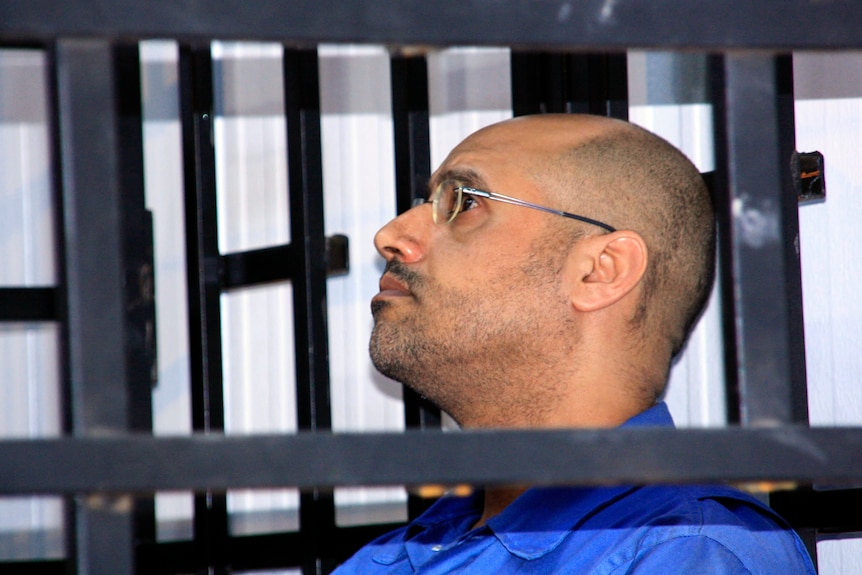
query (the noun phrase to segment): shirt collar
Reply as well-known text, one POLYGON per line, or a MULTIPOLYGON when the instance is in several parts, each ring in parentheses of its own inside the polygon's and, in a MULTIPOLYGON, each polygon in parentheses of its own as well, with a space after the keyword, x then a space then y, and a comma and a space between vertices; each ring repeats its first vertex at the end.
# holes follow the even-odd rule
POLYGON ((674 422, 667 406, 665 402, 659 402, 649 409, 636 415, 624 423, 621 427, 674 427, 674 422))
MULTIPOLYGON (((524 559, 535 559, 544 555, 556 548, 571 531, 596 509, 609 504, 636 488, 631 486, 616 486, 603 488, 585 487, 562 487, 530 488, 498 515, 488 521, 488 526, 508 552, 524 559)), ((621 427, 673 427, 673 421, 665 403, 661 402, 625 422, 621 427)))
MULTIPOLYGON (((527 560, 539 558, 556 548, 571 531, 595 510, 613 502, 636 488, 631 486, 600 487, 538 487, 529 489, 498 515, 487 522, 487 526, 509 553, 527 560)), ((399 538, 380 545, 374 555, 374 560, 385 564, 393 562, 406 553, 405 545, 406 539, 442 523, 462 521, 466 517, 479 518, 482 506, 482 492, 477 492, 468 497, 459 497, 440 501, 411 523, 403 538, 399 538)), ((673 427, 673 421, 665 403, 661 402, 628 420, 620 427, 673 427)))

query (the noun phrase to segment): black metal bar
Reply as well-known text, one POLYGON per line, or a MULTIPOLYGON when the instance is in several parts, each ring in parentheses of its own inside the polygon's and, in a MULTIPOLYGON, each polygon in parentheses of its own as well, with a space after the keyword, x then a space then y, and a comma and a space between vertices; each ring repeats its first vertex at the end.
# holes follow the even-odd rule
POLYGON ((782 141, 782 95, 778 86, 779 61, 771 54, 729 54, 715 58, 713 79, 716 138, 716 175, 723 257, 728 264, 724 269, 729 293, 724 301, 727 311, 732 311, 734 340, 729 353, 736 356, 735 372, 728 376, 738 382, 740 421, 747 425, 772 425, 807 421, 807 405, 804 398, 805 382, 803 329, 799 270, 797 201, 791 178, 790 164, 792 148, 782 141))
MULTIPOLYGON (((625 53, 600 53, 602 54, 571 55, 569 60, 573 62, 575 70, 586 68, 587 77, 591 78, 585 95, 579 99, 587 101, 587 106, 582 108, 585 113, 602 115, 628 121, 629 114, 628 89, 627 56, 625 53)), ((577 78, 578 74, 573 72, 572 77, 577 78)))
MULTIPOLYGON (((180 47, 180 111, 183 139, 188 297, 189 301, 190 366, 193 429, 205 433, 222 431, 224 427, 224 409, 222 364, 219 261, 213 129, 214 109, 212 59, 209 45, 180 47)), ((223 569, 229 528, 225 493, 201 493, 195 497, 194 537, 198 547, 200 565, 223 569)))
POLYGON ((284 72, 290 179, 289 183, 293 255, 295 268, 300 272, 294 281, 294 294, 296 321, 297 376, 299 383, 299 428, 306 430, 331 430, 329 394, 328 350, 325 309, 326 293, 325 288, 326 268, 325 263, 326 241, 324 230, 323 193, 318 85, 318 67, 316 50, 284 50, 284 72))
POLYGON ((161 0, 157 5, 131 0, 115 0, 108 11, 99 0, 5 0, 0 25, 0 40, 24 40, 62 36, 99 36, 133 38, 222 39, 250 39, 299 42, 371 42, 389 44, 443 45, 514 45, 597 50, 662 47, 714 49, 728 46, 769 49, 862 48, 862 6, 854 2, 833 2, 827 5, 807 0, 762 0, 758 2, 669 0, 611 3, 601 0, 574 0, 568 3, 470 0, 300 0, 288 3, 277 0, 161 0))
POLYGON ((542 113, 562 113, 566 111, 562 62, 564 58, 563 54, 537 52, 526 52, 512 51, 510 56, 511 68, 511 82, 513 115, 518 116, 542 113))
POLYGON ((782 263, 786 269, 785 282, 788 321, 791 331, 788 344, 791 379, 790 383, 791 423, 809 424, 808 395, 802 285, 801 252, 798 210, 799 206, 799 196, 795 179, 796 175, 792 168, 796 151, 795 101, 793 75, 793 58, 791 54, 782 54, 775 57, 775 74, 779 140, 779 165, 782 192, 781 215, 784 242, 783 259, 782 263))
POLYGON ((180 91, 186 200, 186 216, 188 275, 190 298, 190 324, 193 328, 192 343, 193 429, 205 431, 219 431, 224 429, 219 295, 220 290, 215 171, 215 158, 213 136, 213 112, 212 61, 209 45, 197 47, 182 46, 180 50, 180 91))
MULTIPOLYGON (((736 322, 737 306, 735 296, 733 247, 731 227, 732 199, 728 190, 727 149, 718 144, 715 149, 715 170, 704 175, 715 207, 717 234, 717 263, 718 275, 715 288, 721 301, 722 314, 721 319, 722 327, 725 405, 726 419, 729 424, 739 424, 741 420, 741 401, 738 366, 739 364, 736 333, 736 322)), ((724 75, 722 56, 713 56, 709 63, 713 93, 714 139, 716 143, 728 141, 727 129, 722 120, 723 115, 724 75)))
MULTIPOLYGON (((62 168, 62 219, 65 232, 64 243, 65 310, 69 340, 65 346, 71 394, 71 427, 74 434, 81 436, 129 429, 130 406, 126 341, 128 332, 125 312, 123 238, 123 210, 121 172, 123 158, 119 138, 120 127, 113 46, 104 40, 61 40, 55 46, 56 114, 58 119, 60 164, 62 168)), ((88 573, 95 570, 120 574, 133 572, 133 543, 132 501, 79 497, 74 506, 74 548, 68 551, 79 573, 88 573)))
POLYGON ((289 436, 232 436, 220 438, 204 435, 163 438, 143 436, 10 440, 0 442, 0 454, 5 470, 0 476, 0 493, 151 492, 157 490, 223 490, 229 488, 267 488, 292 486, 307 489, 344 485, 491 484, 522 483, 540 484, 681 483, 723 480, 734 482, 774 482, 773 487, 790 487, 785 482, 849 485, 862 481, 859 454, 862 449, 862 428, 812 428, 789 426, 777 428, 736 427, 725 429, 637 429, 465 432, 407 430, 403 433, 339 434, 307 432, 289 436))
MULTIPOLYGON (((297 259, 295 259, 293 246, 288 244, 226 254, 220 257, 220 272, 222 289, 229 289, 252 286, 266 283, 292 280, 301 271, 294 268, 297 259)), ((347 273, 349 269, 349 242, 346 236, 337 234, 326 238, 325 259, 327 277, 347 273)))
POLYGON ((129 390, 129 425, 131 430, 152 432, 152 388, 156 380, 156 364, 153 231, 152 215, 146 207, 144 184, 143 123, 140 55, 138 44, 119 44, 114 47, 114 60, 117 106, 119 169, 121 195, 125 305, 127 325, 127 374, 129 390))
MULTIPOLYGON (((67 270, 67 257, 65 224, 62 215, 65 211, 63 180, 63 168, 64 164, 63 139, 60 126, 60 79, 58 73, 58 51, 56 43, 50 45, 46 52, 48 67, 46 83, 51 108, 48 117, 51 152, 50 167, 53 198, 53 208, 56 215, 54 227, 57 285, 58 294, 56 300, 59 322, 59 341, 58 357, 60 380, 60 412, 61 426, 64 434, 71 434, 73 430, 73 397, 70 361, 71 353, 70 347, 72 338, 68 319, 69 313, 67 270)), ((63 529, 65 556, 70 567, 66 571, 73 574, 77 555, 75 525, 75 500, 68 496, 63 502, 63 529)))
POLYGON ((614 53, 574 54, 558 52, 513 51, 511 55, 513 112, 515 116, 540 113, 584 113, 628 119, 627 71, 626 53, 614 53))
MULTIPOLYGON (((230 564, 235 571, 248 571, 294 567, 302 563, 304 550, 299 540, 299 534, 295 532, 243 536, 230 537, 230 564)), ((150 575, 170 575, 194 571, 196 565, 190 559, 193 555, 192 544, 186 540, 139 545, 137 567, 139 573, 150 575)), ((337 527, 334 531, 333 537, 328 541, 328 549, 338 561, 343 561, 352 555, 362 545, 395 528, 396 524, 377 524, 365 526, 337 527)), ((4 565, 0 563, 0 571, 4 565)))
POLYGON ((819 534, 855 533, 862 532, 862 519, 858 511, 862 506, 862 489, 850 489, 818 490, 813 489, 778 492, 771 495, 769 504, 796 528, 816 529, 819 534))
MULTIPOLYGON (((293 253, 298 273, 293 281, 295 357, 297 384, 297 423, 300 430, 331 431, 331 414, 327 324, 326 313, 326 245, 324 222, 318 61, 317 50, 297 50, 285 48, 284 53, 284 77, 285 113, 287 125, 289 188, 293 253)), ((300 537, 304 551, 302 570, 305 575, 319 575, 331 571, 337 565, 327 555, 325 543, 335 524, 335 508, 333 494, 329 491, 315 488, 300 494, 300 537)))
POLYGON ((294 265, 293 247, 289 244, 241 252, 232 253, 221 256, 220 268, 223 288, 228 289, 251 286, 271 282, 291 280, 295 276, 294 265))
MULTIPOLYGON (((124 275, 124 305, 126 324, 125 348, 128 394, 128 430, 152 433, 153 413, 152 390, 157 380, 156 314, 154 294, 154 246, 152 214, 146 207, 144 183, 143 122, 140 54, 137 43, 114 45, 114 69, 117 106, 119 169, 121 197, 121 216, 124 275)), ((135 541, 154 541, 156 537, 155 500, 151 497, 133 500, 135 541)))
MULTIPOLYGON (((230 555, 227 559, 234 571, 257 570, 299 566, 303 559, 298 533, 275 533, 262 535, 230 537, 230 555)), ((173 575, 177 573, 193 572, 197 567, 193 559, 194 551, 192 543, 185 541, 173 541, 140 546, 138 552, 139 559, 137 565, 139 572, 149 575, 173 575)))
MULTIPOLYGON (((428 82, 427 61, 423 55, 398 55, 392 57, 390 61, 390 72, 392 91, 392 106, 396 194, 396 209, 399 214, 411 209, 415 199, 427 197, 428 191, 427 186, 431 175, 428 82)), ((408 388, 404 388, 405 419, 408 428, 439 428, 441 424, 441 415, 439 410, 408 388)))
POLYGON ((6 575, 68 575, 69 572, 66 561, 58 560, 36 560, 34 561, 4 561, 0 562, 0 571, 6 575))
MULTIPOLYGON (((397 54, 390 59, 390 68, 394 146, 396 197, 396 209, 399 214, 411 209, 415 199, 427 197, 427 188, 431 173, 428 75, 426 58, 421 55, 409 55, 397 54)), ((440 428, 443 423, 440 409, 408 387, 402 387, 406 428, 440 428)), ((415 518, 428 507, 429 501, 412 495, 408 496, 408 517, 415 518)))
MULTIPOLYGON (((793 58, 789 53, 775 56, 775 72, 776 108, 778 116, 778 142, 781 173, 781 188, 783 199, 781 203, 781 217, 784 242, 794 248, 782 250, 783 264, 786 270, 785 283, 787 321, 792 331, 788 344, 788 360, 791 377, 789 383, 791 422, 799 424, 808 424, 809 420, 804 332, 801 258, 798 212, 799 206, 799 186, 796 181, 797 173, 794 168, 794 162, 798 160, 796 146, 795 103, 793 81, 793 58)), ((794 524, 816 566, 818 558, 817 551, 817 541, 818 529, 813 525, 794 524)), ((769 496, 770 505, 774 505, 775 497, 769 496)), ((807 489, 799 489, 799 494, 806 493, 807 489)))
POLYGON ((428 197, 428 181, 432 171, 430 155, 429 100, 427 62, 425 56, 396 54, 390 59, 390 72, 392 96, 392 106, 395 161, 396 209, 399 214, 411 209, 414 199, 428 197))
POLYGON ((0 322, 25 321, 55 321, 59 319, 56 300, 58 296, 57 289, 52 287, 40 287, 18 288, 6 287, 8 288, 0 288, 0 322))

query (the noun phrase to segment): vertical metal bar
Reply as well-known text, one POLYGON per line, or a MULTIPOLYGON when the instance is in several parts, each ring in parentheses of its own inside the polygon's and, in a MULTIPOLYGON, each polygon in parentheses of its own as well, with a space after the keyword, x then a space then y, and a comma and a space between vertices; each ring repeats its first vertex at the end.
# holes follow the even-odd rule
MULTIPOLYGON (((219 261, 213 124, 214 108, 211 47, 207 44, 201 46, 180 46, 180 110, 183 142, 188 296, 192 399, 192 424, 195 431, 207 433, 224 431, 223 372, 222 365, 219 261)), ((206 492, 195 496, 194 536, 201 563, 216 573, 225 573, 229 530, 225 493, 206 492)))
POLYGON ((792 242, 793 249, 788 249, 783 251, 786 280, 785 280, 790 328, 793 332, 789 340, 791 383, 790 395, 792 423, 808 425, 809 421, 806 357, 805 352, 804 323, 802 285, 801 252, 798 211, 799 203, 791 167, 791 158, 796 149, 795 130, 795 99, 793 83, 793 60, 791 54, 780 54, 775 58, 779 127, 780 157, 784 163, 784 168, 781 172, 782 189, 786 200, 781 204, 782 210, 781 218, 784 223, 785 239, 792 242), (786 196, 793 189, 791 197, 786 196))
POLYGON ((741 422, 740 361, 738 353, 736 320, 737 314, 732 227, 732 198, 728 186, 729 173, 728 168, 729 157, 727 147, 729 132, 726 123, 727 117, 725 55, 715 55, 708 59, 713 108, 715 169, 708 180, 715 208, 717 227, 718 276, 722 313, 723 355, 725 378, 726 416, 729 424, 737 424, 741 422))
POLYGON ((599 115, 624 119, 628 119, 628 107, 627 58, 625 53, 613 54, 600 53, 590 54, 575 54, 513 51, 511 57, 513 111, 516 116, 540 113, 579 113, 599 115))
MULTIPOLYGON (((629 116, 627 58, 626 53, 602 53, 604 54, 571 55, 569 59, 586 59, 590 87, 587 98, 589 105, 589 113, 627 120, 629 116)), ((578 76, 574 76, 576 83, 578 76)))
POLYGON ((515 116, 543 113, 564 113, 566 109, 564 97, 563 56, 560 54, 541 52, 524 52, 513 50, 510 57, 511 65, 511 83, 513 112, 515 116))
MULTIPOLYGON (((61 40, 54 47, 56 128, 62 191, 64 305, 67 341, 64 345, 71 402, 70 418, 71 430, 77 436, 129 430, 129 395, 126 350, 127 331, 123 282, 124 278, 121 182, 120 171, 122 164, 118 138, 118 110, 115 89, 114 51, 110 43, 102 40, 61 40)), ((78 496, 72 512, 74 525, 69 554, 78 573, 132 574, 134 566, 132 499, 128 496, 106 496, 96 494, 78 496)))
MULTIPOLYGON (((809 421, 807 379, 806 373, 802 287, 802 275, 800 253, 800 240, 798 220, 799 201, 795 196, 793 201, 785 201, 782 205, 783 210, 782 217, 787 231, 794 240, 795 250, 784 252, 787 275, 786 287, 788 296, 788 314, 799 333, 791 339, 790 360, 791 378, 791 422, 807 425, 809 421)), ((795 101, 793 77, 793 58, 791 54, 781 54, 775 58, 777 100, 781 157, 787 159, 788 167, 782 172, 782 190, 796 190, 789 161, 796 149, 795 128, 795 101)), ((796 526, 795 529, 804 543, 817 569, 817 528, 796 526)), ((804 495, 807 490, 801 486, 793 495, 804 495)))
POLYGON ((782 107, 787 105, 787 97, 779 89, 780 60, 771 54, 738 53, 725 55, 713 61, 713 80, 716 135, 717 197, 723 253, 729 263, 726 267, 730 291, 724 305, 733 315, 733 349, 727 351, 736 356, 735 376, 738 386, 741 423, 754 427, 807 421, 807 404, 800 392, 806 388, 800 276, 797 201, 790 174, 792 143, 787 142, 787 126, 782 126, 782 107))
MULTIPOLYGON (((396 203, 398 214, 411 208, 414 199, 428 196, 427 184, 431 174, 428 82, 427 61, 424 56, 394 55, 390 61, 390 70, 392 97, 396 191, 396 203)), ((442 424, 441 413, 439 409, 410 388, 403 387, 405 423, 408 428, 440 428, 442 424)), ((423 512, 432 501, 411 495, 408 498, 408 516, 413 519, 423 512)))
POLYGON ((136 431, 152 431, 152 390, 155 380, 155 303, 153 297, 153 244, 152 215, 146 208, 144 185, 143 144, 143 120, 141 94, 140 56, 137 44, 122 44, 114 47, 118 112, 119 156, 125 286, 126 296, 126 313, 128 320, 128 370, 130 397, 130 428, 136 431))
MULTIPOLYGON (((428 82, 427 61, 424 56, 413 56, 395 55, 390 62, 390 71, 392 94, 395 170, 397 212, 402 213, 410 208, 415 199, 427 197, 427 185, 431 174, 428 82)), ((407 427, 441 427, 440 411, 408 388, 404 388, 405 415, 407 427)))
MULTIPOLYGON (((144 181, 143 136, 143 122, 140 55, 137 43, 116 45, 114 51, 118 113, 120 185, 121 190, 125 309, 127 324, 126 348, 129 413, 129 430, 152 433, 152 389, 156 380, 155 308, 154 293, 154 248, 152 215, 146 208, 144 181)), ((156 534, 154 497, 137 497, 134 504, 135 538, 138 542, 155 541, 156 534)))
MULTIPOLYGON (((295 257, 293 285, 297 389, 298 426, 300 430, 321 431, 331 430, 331 414, 326 307, 326 243, 324 223, 318 58, 316 49, 300 50, 285 48, 283 58, 285 103, 288 146, 289 194, 291 217, 291 243, 295 257)), ((331 491, 314 489, 300 494, 300 538, 306 559, 301 567, 305 575, 329 573, 337 565, 324 549, 335 528, 334 498, 331 491)))
MULTIPOLYGON (((53 208, 55 212, 55 243, 57 286, 55 301, 59 326, 58 356, 60 384, 60 420, 63 433, 69 435, 73 433, 73 402, 70 361, 71 353, 70 347, 71 339, 69 316, 67 269, 68 263, 64 217, 65 207, 63 184, 63 145, 60 124, 60 114, 65 113, 60 106, 60 88, 58 46, 55 42, 50 44, 46 53, 47 63, 46 83, 48 87, 50 106, 48 117, 50 133, 51 159, 51 182, 53 194, 53 208)), ((77 573, 76 510, 76 501, 70 497, 63 501, 63 533, 67 570, 70 575, 77 573)))
POLYGON ((428 83, 427 60, 423 55, 398 55, 393 56, 390 61, 390 71, 394 127, 396 199, 398 214, 411 208, 414 199, 427 197, 427 182, 431 174, 428 83))

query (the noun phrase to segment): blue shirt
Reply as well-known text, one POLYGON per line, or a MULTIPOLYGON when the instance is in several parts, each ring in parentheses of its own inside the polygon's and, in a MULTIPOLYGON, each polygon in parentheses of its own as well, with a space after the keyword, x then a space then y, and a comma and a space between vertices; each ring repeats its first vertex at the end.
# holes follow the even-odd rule
MULTIPOLYGON (((408 525, 372 541, 334 572, 338 575, 458 574, 538 573, 543 574, 640 575, 812 575, 816 574, 803 544, 787 524, 756 499, 724 486, 652 486, 531 488, 480 528, 472 529, 482 512, 483 498, 480 492, 467 497, 444 497, 408 525)), ((628 421, 625 426, 673 426, 672 418, 662 403, 628 421)))

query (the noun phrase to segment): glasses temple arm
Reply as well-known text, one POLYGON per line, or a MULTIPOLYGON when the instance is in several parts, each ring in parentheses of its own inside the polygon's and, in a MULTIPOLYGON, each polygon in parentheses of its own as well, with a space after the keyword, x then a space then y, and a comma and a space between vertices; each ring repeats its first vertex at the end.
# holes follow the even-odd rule
POLYGON ((461 188, 463 192, 482 197, 493 199, 514 205, 518 205, 535 209, 573 219, 589 224, 600 227, 610 232, 614 232, 617 230, 609 225, 594 219, 551 208, 497 193, 485 191, 465 186, 461 188))

